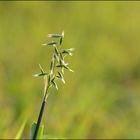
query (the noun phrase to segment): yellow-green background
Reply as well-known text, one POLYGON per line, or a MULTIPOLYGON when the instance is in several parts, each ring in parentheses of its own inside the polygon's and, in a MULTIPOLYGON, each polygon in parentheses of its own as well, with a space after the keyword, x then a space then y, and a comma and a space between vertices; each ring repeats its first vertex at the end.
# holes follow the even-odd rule
POLYGON ((43 79, 39 78, 34 78, 32 75, 39 71, 38 65, 39 63, 48 70, 50 60, 51 49, 40 45, 48 41, 47 33, 60 33, 63 29, 65 32, 65 38, 63 46, 66 48, 74 47, 76 49, 73 57, 67 59, 75 73, 65 72, 65 77, 66 83, 64 86, 60 81, 58 93, 54 88, 49 98, 43 119, 45 127, 45 133, 56 137, 69 138, 140 138, 140 2, 116 1, 105 2, 101 1, 97 2, 93 1, 88 2, 84 1, 68 2, 63 1, 59 2, 53 1, 47 1, 41 2, 37 1, 23 2, 18 1, 10 2, 0 2, 0 138, 14 138, 18 130, 25 118, 28 119, 22 138, 30 138, 30 130, 32 122, 37 120, 43 93, 43 79))

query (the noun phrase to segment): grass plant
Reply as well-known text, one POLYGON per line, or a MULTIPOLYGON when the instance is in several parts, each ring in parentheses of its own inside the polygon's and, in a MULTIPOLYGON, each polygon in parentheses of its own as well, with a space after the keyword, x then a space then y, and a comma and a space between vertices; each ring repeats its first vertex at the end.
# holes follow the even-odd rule
POLYGON ((32 137, 33 140, 37 139, 39 130, 41 123, 45 107, 47 100, 49 96, 50 92, 49 93, 50 88, 54 87, 58 90, 57 80, 61 80, 65 85, 64 75, 64 71, 66 70, 70 70, 68 71, 73 72, 73 70, 69 67, 68 63, 65 62, 65 58, 69 55, 71 56, 73 55, 72 51, 73 53, 74 48, 66 49, 62 49, 62 46, 64 38, 64 32, 63 30, 62 34, 48 34, 48 37, 54 39, 58 41, 53 41, 53 40, 50 42, 42 44, 43 46, 48 47, 52 47, 53 51, 49 70, 47 70, 47 71, 42 68, 41 64, 39 64, 40 71, 41 72, 34 75, 36 77, 43 77, 44 81, 44 91, 43 98, 39 114, 35 129, 34 130, 32 137))

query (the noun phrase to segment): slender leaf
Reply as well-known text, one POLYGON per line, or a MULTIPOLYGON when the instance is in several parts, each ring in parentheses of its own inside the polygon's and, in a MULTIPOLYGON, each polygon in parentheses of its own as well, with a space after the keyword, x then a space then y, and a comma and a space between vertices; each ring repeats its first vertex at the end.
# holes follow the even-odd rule
POLYGON ((27 120, 28 119, 25 119, 22 124, 17 133, 15 137, 15 139, 21 139, 22 134, 24 130, 27 120))
MULTIPOLYGON (((37 139, 43 139, 43 137, 44 125, 41 125, 38 132, 37 139)), ((31 139, 33 139, 33 137, 36 127, 37 124, 35 122, 32 124, 31 135, 31 139)))

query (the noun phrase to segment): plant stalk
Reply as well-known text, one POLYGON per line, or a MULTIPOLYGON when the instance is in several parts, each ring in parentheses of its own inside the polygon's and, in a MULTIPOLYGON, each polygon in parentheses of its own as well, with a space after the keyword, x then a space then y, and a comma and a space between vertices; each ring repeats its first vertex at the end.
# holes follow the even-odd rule
POLYGON ((41 106, 40 111, 37 122, 35 130, 33 137, 33 140, 36 140, 37 138, 38 133, 42 119, 44 111, 45 105, 46 105, 46 101, 48 96, 46 95, 50 95, 46 93, 48 93, 48 88, 49 88, 48 86, 45 92, 45 93, 41 106))

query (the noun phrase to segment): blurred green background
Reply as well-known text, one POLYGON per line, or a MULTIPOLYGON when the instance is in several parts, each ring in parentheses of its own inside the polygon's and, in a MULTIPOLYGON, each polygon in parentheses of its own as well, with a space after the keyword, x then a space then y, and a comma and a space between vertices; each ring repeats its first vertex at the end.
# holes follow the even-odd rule
POLYGON ((38 64, 40 64, 47 69, 49 65, 51 52, 49 48, 45 48, 40 44, 48 42, 47 33, 61 33, 63 29, 65 32, 64 47, 69 48, 73 47, 76 49, 73 57, 67 59, 75 73, 66 72, 65 75, 66 84, 59 83, 59 91, 53 90, 49 98, 43 120, 45 127, 45 133, 53 136, 65 138, 140 138, 140 53, 140 2, 125 1, 121 2, 114 1, 106 2, 101 1, 97 2, 93 1, 88 2, 84 1, 68 2, 63 1, 59 2, 51 1, 47 1, 41 2, 37 1, 23 2, 18 1, 10 2, 0 2, 0 138, 14 138, 24 119, 28 119, 22 138, 29 138, 31 126, 32 122, 37 120, 38 115, 43 94, 43 80, 40 78, 34 78, 32 75, 39 71, 38 64))

